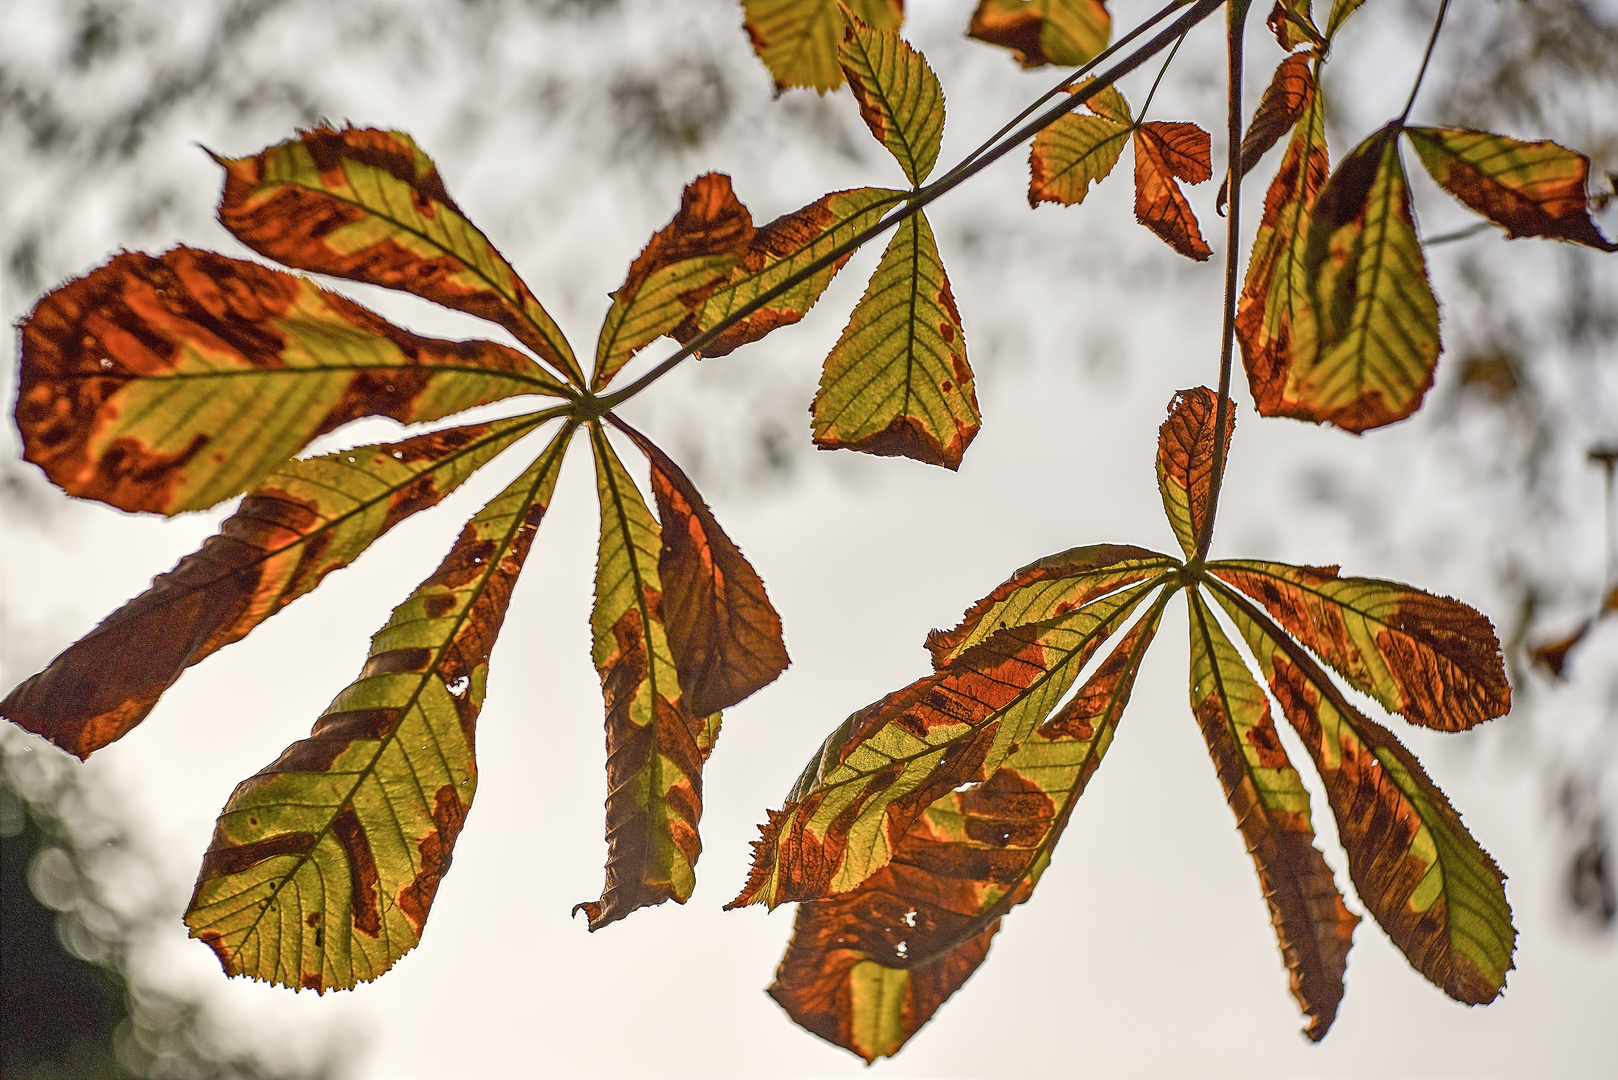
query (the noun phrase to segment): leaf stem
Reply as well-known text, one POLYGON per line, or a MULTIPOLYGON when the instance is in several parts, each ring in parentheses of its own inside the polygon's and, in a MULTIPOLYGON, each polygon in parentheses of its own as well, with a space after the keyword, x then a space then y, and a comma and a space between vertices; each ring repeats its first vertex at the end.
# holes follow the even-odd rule
POLYGON ((1199 563, 1206 558, 1211 542, 1227 456, 1229 417, 1229 394, 1233 367, 1235 310, 1239 285, 1240 237, 1240 190, 1243 173, 1241 146, 1243 133, 1242 122, 1243 35, 1249 3, 1233 3, 1227 10, 1227 69, 1228 206, 1224 300, 1222 317, 1219 383, 1216 398, 1213 447, 1214 463, 1207 502, 1196 547, 1195 561, 1199 563))
POLYGON ((1137 115, 1137 122, 1143 121, 1161 82, 1179 49, 1185 40, 1185 35, 1182 35, 1168 55, 1154 80, 1147 96, 1137 115))
MULTIPOLYGON (((695 355, 736 324, 879 235, 884 234, 975 175, 1048 126, 1156 55, 1222 6, 1226 0, 1199 0, 1171 25, 1115 65, 1007 135, 998 136, 993 145, 974 153, 936 180, 904 196, 904 205, 884 215, 877 223, 845 241, 736 310, 713 327, 696 336, 640 378, 613 393, 597 399, 599 412, 609 411, 645 389, 690 356, 695 355)), ((1247 4, 1236 0, 1245 11, 1247 4)))
POLYGON ((1427 45, 1422 64, 1405 106, 1398 119, 1399 127, 1403 127, 1412 109, 1428 68, 1449 4, 1451 0, 1441 0, 1437 16, 1427 45))

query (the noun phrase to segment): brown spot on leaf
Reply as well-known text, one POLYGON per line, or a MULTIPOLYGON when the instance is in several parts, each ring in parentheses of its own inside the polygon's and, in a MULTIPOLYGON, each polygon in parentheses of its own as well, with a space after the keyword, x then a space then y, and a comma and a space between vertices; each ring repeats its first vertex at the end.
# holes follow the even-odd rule
POLYGON ((281 856, 302 856, 312 852, 316 837, 308 832, 285 833, 246 844, 234 844, 216 830, 214 839, 204 857, 198 880, 198 888, 206 881, 242 872, 268 859, 281 856))
POLYGON ((311 989, 315 990, 317 994, 323 994, 324 985, 322 975, 319 973, 304 972, 301 977, 300 987, 303 989, 311 989))
POLYGON ((360 677, 367 678, 385 674, 422 672, 426 670, 432 658, 432 651, 425 648, 413 647, 375 654, 368 658, 360 677))
POLYGON ((355 927, 359 932, 376 939, 381 933, 381 918, 377 893, 378 873, 367 835, 352 804, 348 802, 332 820, 331 831, 344 850, 350 877, 350 903, 355 927))
POLYGON ((441 618, 456 608, 457 596, 451 592, 427 596, 423 602, 424 611, 431 618, 441 618))
POLYGON ((468 808, 461 801, 453 786, 445 784, 435 794, 432 814, 434 829, 416 845, 421 858, 420 867, 412 881, 397 894, 399 907, 410 921, 419 938, 442 878, 451 865, 454 845, 463 826, 468 808))

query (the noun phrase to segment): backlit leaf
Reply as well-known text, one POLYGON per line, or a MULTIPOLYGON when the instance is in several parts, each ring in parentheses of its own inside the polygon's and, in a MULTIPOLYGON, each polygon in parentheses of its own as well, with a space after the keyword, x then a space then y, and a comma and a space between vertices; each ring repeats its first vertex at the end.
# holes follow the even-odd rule
POLYGON ((848 448, 880 456, 904 456, 955 470, 980 426, 980 416, 960 318, 932 232, 922 212, 901 221, 838 343, 826 359, 818 392, 811 406, 814 443, 823 449, 848 448))
MULTIPOLYGON (((728 176, 707 173, 687 186, 675 218, 654 236, 632 265, 623 285, 615 293, 598 342, 594 389, 601 390, 637 351, 664 334, 686 344, 870 225, 903 195, 874 187, 831 193, 802 209, 755 229, 750 214, 734 195, 728 176)), ((737 322, 700 350, 700 356, 719 356, 803 318, 847 259, 846 254, 737 322)))
POLYGON ((1338 30, 1347 18, 1353 14, 1361 7, 1365 0, 1333 0, 1333 4, 1329 15, 1326 34, 1328 38, 1334 37, 1338 30))
POLYGON ((1248 641, 1282 709, 1308 750, 1324 782, 1359 899, 1419 972, 1455 999, 1471 1004, 1484 1004, 1499 996, 1512 963, 1515 935, 1499 869, 1466 830, 1457 813, 1413 757, 1390 732, 1361 715, 1310 658, 1248 602, 1215 583, 1214 593, 1248 641))
MULTIPOLYGON (((1286 58, 1278 65, 1243 138, 1241 149, 1242 177, 1246 176, 1281 137, 1291 131, 1313 102, 1316 91, 1312 60, 1308 53, 1297 53, 1286 58)), ((1216 205, 1222 214, 1227 201, 1229 178, 1220 187, 1216 205)))
MULTIPOLYGON (((1123 117, 1101 115, 1094 98, 1089 106, 1097 115, 1068 113, 1036 134, 1030 153, 1030 183, 1028 196, 1031 207, 1043 201, 1072 205, 1082 202, 1092 184, 1099 183, 1112 171, 1131 135, 1130 119, 1125 105, 1123 117)), ((1113 96, 1121 103, 1123 98, 1114 92, 1113 96)))
POLYGON ((606 803, 608 858, 602 898, 575 906, 586 912, 591 930, 599 929, 641 907, 688 900, 695 883, 694 867, 701 849, 698 827, 702 806, 702 763, 718 732, 718 716, 694 717, 685 704, 665 625, 659 564, 663 543, 656 520, 598 425, 590 426, 601 512, 601 535, 591 622, 594 662, 601 679, 606 712, 608 797, 606 803))
POLYGON ((925 641, 932 656, 937 671, 969 648, 1006 629, 1061 616, 1113 591, 1179 567, 1177 559, 1134 546, 1101 544, 1076 548, 1038 560, 1024 567, 966 611, 961 622, 950 631, 932 630, 925 641))
MULTIPOLYGON (((1217 396, 1205 386, 1178 392, 1169 407, 1169 415, 1160 428, 1156 468, 1160 493, 1166 515, 1187 558, 1195 555, 1206 523, 1207 505, 1214 471, 1217 466, 1214 442, 1217 396)), ((1234 425, 1234 403, 1227 399, 1225 428, 1218 458, 1224 459, 1234 425)))
POLYGON ((561 385, 524 354, 489 341, 452 342, 422 337, 402 330, 357 304, 294 275, 182 246, 157 257, 129 252, 44 297, 22 325, 23 344, 16 417, 26 456, 67 492, 125 509, 173 514, 210 506, 255 486, 317 436, 363 416, 386 416, 405 423, 431 420, 512 395, 555 393, 561 385))
POLYGON ((1484 615, 1458 601, 1385 580, 1337 577, 1337 567, 1304 567, 1245 560, 1226 560, 1208 564, 1211 572, 1258 601, 1281 626, 1359 690, 1414 723, 1439 730, 1460 731, 1510 711, 1511 691, 1492 624, 1484 615))
POLYGON ((1295 415, 1297 390, 1292 384, 1315 352, 1316 334, 1303 258, 1309 235, 1309 215, 1316 196, 1327 180, 1329 165, 1324 125, 1325 101, 1317 89, 1293 133, 1277 174, 1269 187, 1237 309, 1236 334, 1241 346, 1255 406, 1262 415, 1295 415), (1305 363, 1295 365, 1294 357, 1306 358, 1305 363))
POLYGON ((1064 66, 1081 66, 1106 48, 1110 40, 1111 20, 1104 0, 981 0, 971 19, 968 32, 970 37, 1010 49, 1024 69, 1053 64, 1064 66))
POLYGON ((846 23, 841 10, 844 6, 865 26, 895 31, 903 21, 903 0, 742 0, 746 28, 754 49, 772 75, 778 92, 794 86, 812 88, 822 93, 842 85, 844 74, 838 62, 838 50, 845 37, 846 23))
POLYGON ((1404 129, 1433 179, 1467 206, 1505 228, 1510 237, 1543 236, 1562 239, 1607 251, 1618 251, 1618 244, 1603 236, 1590 215, 1588 183, 1589 158, 1549 141, 1527 142, 1467 129, 1414 127, 1404 129))
POLYGON ((1289 52, 1303 44, 1322 46, 1326 42, 1314 24, 1311 11, 1311 0, 1276 0, 1266 21, 1281 47, 1289 52))
POLYGON ((1349 912, 1335 886, 1331 871, 1314 843, 1309 796, 1278 738, 1267 698, 1195 589, 1188 591, 1191 631, 1191 704, 1247 848, 1254 862, 1289 975, 1291 991, 1309 1020, 1305 1033, 1318 1042, 1332 1025, 1343 993, 1343 977, 1357 917, 1349 912))
POLYGON ((895 158, 913 185, 920 185, 932 171, 939 152, 945 120, 943 93, 937 78, 923 56, 902 39, 896 29, 871 29, 856 22, 848 26, 838 57, 863 118, 873 134, 895 158))
POLYGON ((1296 341, 1282 415, 1331 423, 1356 433, 1388 424, 1413 414, 1431 383, 1440 348, 1438 306, 1431 289, 1413 217, 1408 186, 1399 153, 1397 123, 1372 136, 1343 161, 1314 202, 1303 262, 1318 339, 1314 356, 1301 355, 1296 341))
POLYGON ((489 656, 506 613, 512 590, 550 497, 570 434, 565 429, 529 468, 468 523, 441 566, 401 605, 374 639, 362 675, 330 704, 309 737, 292 745, 274 763, 236 788, 219 818, 186 915, 189 931, 212 947, 227 973, 320 992, 373 980, 416 945, 476 791, 475 724, 486 692, 489 656))
POLYGON ((780 619, 765 593, 761 578, 721 528, 696 488, 672 460, 643 435, 619 423, 648 459, 662 537, 658 566, 666 634, 687 711, 696 716, 709 716, 740 702, 779 676, 790 663, 782 639, 780 619))
POLYGON ((782 810, 771 812, 754 847, 754 866, 744 890, 729 906, 827 898, 849 892, 888 863, 916 818, 937 799, 960 784, 985 781, 1056 706, 1091 655, 1163 579, 1159 577, 1054 618, 1003 630, 960 654, 946 666, 852 715, 831 735, 797 781, 782 810))
POLYGON ((844 897, 806 902, 799 908, 793 936, 770 993, 801 1026, 870 1060, 895 1053, 980 964, 1003 915, 1029 898, 1078 799, 1109 746, 1167 597, 1165 592, 1060 712, 1027 738, 985 782, 943 794, 912 823, 893 860, 844 897))
POLYGON ((0 704, 0 714, 82 758, 122 736, 148 715, 162 693, 190 666, 244 636, 291 601, 315 588, 325 575, 348 564, 398 522, 437 503, 486 462, 533 429, 537 421, 524 417, 440 431, 391 444, 363 447, 311 459, 290 461, 273 470, 205 544, 55 659, 48 668, 17 686, 0 704))
POLYGON ((1175 180, 1182 179, 1192 183, 1201 183, 1211 178, 1210 137, 1193 123, 1154 122, 1141 123, 1134 131, 1136 193, 1135 216, 1139 222, 1149 228, 1180 254, 1197 261, 1209 259, 1211 251, 1202 236, 1193 210, 1175 180))
POLYGON ((254 251, 295 268, 403 290, 499 324, 572 381, 582 386, 583 378, 566 338, 517 273, 451 199, 432 161, 402 132, 320 126, 301 133, 297 138, 243 159, 217 159, 227 172, 219 212, 220 222, 254 251))

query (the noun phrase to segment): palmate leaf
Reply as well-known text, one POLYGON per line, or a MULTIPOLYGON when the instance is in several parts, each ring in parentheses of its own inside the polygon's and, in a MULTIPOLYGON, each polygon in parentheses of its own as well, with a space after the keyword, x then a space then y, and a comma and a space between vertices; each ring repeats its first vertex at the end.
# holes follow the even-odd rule
POLYGON ((173 514, 207 507, 252 488, 316 437, 363 416, 386 416, 405 423, 427 421, 513 395, 559 393, 560 384, 521 352, 489 341, 454 342, 422 337, 400 329, 367 309, 291 274, 181 246, 157 257, 126 251, 99 269, 45 296, 22 324, 23 345, 16 416, 26 456, 67 492, 129 510, 173 514))
POLYGON ((490 655, 519 572, 549 500, 572 429, 569 424, 525 472, 470 521, 437 571, 404 602, 374 639, 362 675, 330 704, 309 738, 292 745, 273 764, 237 787, 221 814, 185 916, 192 935, 211 945, 227 973, 320 992, 375 979, 417 943, 476 790, 475 725, 486 690, 490 655))
POLYGON ((1224 560, 1208 564, 1209 572, 1257 600, 1284 629, 1358 689, 1414 723, 1439 730, 1460 731, 1509 712, 1512 696, 1496 636, 1488 619, 1464 603, 1393 582, 1362 578, 1340 578, 1335 567, 1303 567, 1255 561, 1224 560))
POLYGON ((321 126, 301 133, 297 138, 243 159, 217 159, 227 172, 219 213, 221 223, 252 249, 284 265, 406 291, 499 324, 576 385, 584 382, 566 338, 515 271, 450 198, 433 162, 404 133, 351 127, 339 130, 321 126))
POLYGON ((1066 705, 1021 742, 985 782, 943 794, 910 825, 892 861, 845 896, 801 904, 792 938, 770 993, 801 1026, 870 1060, 895 1054, 982 962, 1002 916, 1030 896, 1075 805, 1110 744, 1171 589, 1167 589, 1066 705))
POLYGON ((1204 387, 1179 391, 1170 404, 1168 417, 1160 428, 1156 472, 1165 513, 1187 558, 1194 557, 1207 524, 1208 503, 1214 470, 1222 465, 1234 426, 1234 403, 1226 399, 1225 425, 1222 432, 1222 444, 1216 456, 1214 438, 1217 398, 1214 392, 1204 387))
POLYGON ((1317 87, 1299 119, 1277 174, 1269 186, 1237 310, 1236 331, 1255 404, 1261 415, 1295 415, 1297 392, 1294 383, 1303 365, 1294 363, 1294 357, 1313 358, 1317 336, 1304 262, 1312 205, 1328 177, 1329 165, 1325 129, 1325 102, 1317 87))
POLYGON ((670 653, 674 660, 685 706, 693 716, 709 716, 738 703, 777 678, 789 666, 779 617, 765 593, 761 578, 722 529, 698 491, 680 468, 646 437, 621 422, 615 422, 648 458, 663 545, 658 557, 658 576, 662 587, 661 604, 670 653))
POLYGON ((1284 712, 1302 740, 1321 775, 1349 861, 1349 871, 1361 901, 1411 963, 1424 976, 1457 1000, 1471 1004, 1484 1004, 1499 996, 1512 963, 1515 935, 1499 869, 1467 831, 1447 799, 1393 735, 1357 712, 1313 661, 1253 604, 1215 581, 1210 588, 1244 635, 1284 712))
MULTIPOLYGON (((831 193, 798 211, 756 229, 746 208, 736 199, 728 176, 710 173, 688 184, 674 219, 654 236, 632 265, 604 321, 598 342, 592 389, 602 390, 639 349, 666 334, 686 344, 871 224, 902 195, 882 189, 867 188, 831 193)), ((844 263, 846 254, 737 322, 700 350, 702 356, 718 356, 762 337, 775 328, 797 322, 807 313, 844 263)))
POLYGON ((1589 158, 1548 141, 1528 142, 1480 131, 1450 128, 1414 127, 1404 129, 1433 179, 1467 206, 1503 227, 1510 237, 1543 236, 1566 240, 1609 252, 1618 251, 1618 244, 1604 237, 1591 217, 1588 190, 1589 158))
POLYGON ((957 785, 986 781, 1007 757, 1055 708, 1093 653, 1167 577, 1152 580, 1116 591, 1065 613, 999 630, 923 678, 854 714, 832 734, 799 778, 781 811, 771 811, 755 847, 753 868, 745 888, 729 907, 827 898, 847 893, 890 862, 918 815, 957 785))
POLYGON ((1106 48, 1110 40, 1111 20, 1104 0, 981 0, 970 21, 968 33, 970 37, 1009 49, 1025 69, 1051 64, 1073 66, 1084 64, 1106 48))
POLYGON ((922 55, 907 44, 896 30, 873 29, 856 22, 849 25, 837 57, 865 121, 874 136, 888 149, 913 185, 919 186, 931 172, 939 154, 945 120, 944 99, 939 81, 922 55))
POLYGON ((698 828, 702 805, 702 764, 719 732, 719 715, 693 716, 684 698, 664 619, 660 558, 664 545, 659 526, 598 424, 589 427, 602 517, 595 600, 591 615, 592 655, 602 683, 606 714, 608 799, 606 803, 608 852, 605 886, 600 899, 575 906, 587 914, 591 931, 599 929, 641 907, 688 900, 695 885, 694 867, 702 848, 698 828))
POLYGON ((1294 341, 1286 396, 1276 413, 1331 424, 1358 432, 1392 423, 1414 413, 1431 383, 1440 347, 1438 307, 1429 283, 1398 145, 1397 121, 1366 140, 1341 163, 1313 204, 1303 262, 1316 335, 1313 355, 1301 351, 1301 341, 1294 341))
POLYGON ((1256 868, 1289 975, 1292 992, 1309 1021, 1305 1032, 1313 1042, 1323 1038, 1333 1021, 1343 994, 1343 977, 1357 917, 1348 911, 1333 881, 1332 873, 1314 842, 1308 794, 1280 742, 1271 717, 1269 701, 1194 588, 1187 592, 1191 633, 1191 703, 1227 799, 1256 868))
POLYGON ((0 705, 0 714, 82 758, 122 736, 147 716, 159 697, 188 667, 244 636, 291 601, 315 588, 327 574, 348 564, 399 521, 436 504, 485 463, 532 430, 541 419, 533 416, 449 429, 390 444, 374 445, 280 465, 250 493, 216 536, 55 659, 48 668, 15 687, 0 705))
POLYGON ((778 92, 793 87, 812 88, 822 93, 841 87, 844 76, 838 61, 838 49, 845 37, 846 23, 843 8, 868 27, 896 30, 903 21, 903 0, 742 0, 746 29, 754 49, 772 75, 778 92))
POLYGON ((1137 220, 1155 233, 1177 252, 1195 261, 1206 261, 1211 255, 1211 250, 1202 236, 1194 213, 1176 179, 1199 184, 1211 178, 1210 137, 1202 129, 1191 123, 1148 122, 1138 126, 1134 133, 1136 185, 1135 215, 1137 220))
POLYGON ((882 456, 904 456, 955 470, 981 425, 972 370, 968 364, 961 321, 931 228, 920 211, 900 222, 839 340, 826 359, 818 391, 811 407, 814 444, 824 449, 847 448, 882 456))

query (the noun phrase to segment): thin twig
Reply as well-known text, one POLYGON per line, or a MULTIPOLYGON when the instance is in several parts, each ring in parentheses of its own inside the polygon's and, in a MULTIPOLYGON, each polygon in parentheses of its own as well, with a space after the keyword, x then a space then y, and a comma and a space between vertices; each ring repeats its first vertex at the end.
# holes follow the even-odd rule
POLYGON ((1431 60, 1450 0, 1442 0, 1427 46, 1422 64, 1405 106, 1398 119, 1399 126, 1403 127, 1411 111, 1431 60))
POLYGON ((907 196, 904 206, 889 213, 872 226, 839 245, 741 307, 713 327, 696 336, 638 380, 599 400, 598 407, 602 412, 619 406, 752 314, 879 235, 886 233, 1004 156, 1010 151, 1158 53, 1225 4, 1225 0, 1197 0, 1180 18, 1132 54, 1010 134, 1002 137, 992 148, 952 168, 947 174, 907 196))

